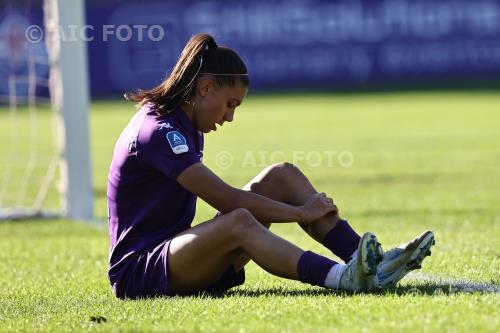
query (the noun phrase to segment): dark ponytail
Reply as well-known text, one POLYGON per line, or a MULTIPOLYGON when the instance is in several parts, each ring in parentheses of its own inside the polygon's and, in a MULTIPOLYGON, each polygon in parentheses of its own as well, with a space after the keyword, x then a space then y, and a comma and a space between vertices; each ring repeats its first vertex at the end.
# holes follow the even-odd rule
POLYGON ((170 75, 159 85, 149 90, 140 90, 125 94, 125 99, 136 102, 140 106, 149 103, 153 103, 158 113, 163 114, 169 113, 183 102, 190 99, 194 95, 197 78, 200 74, 214 74, 214 81, 219 87, 226 86, 234 86, 239 79, 244 85, 249 86, 246 66, 236 52, 229 48, 225 47, 219 47, 211 35, 199 33, 193 36, 187 43, 170 75))

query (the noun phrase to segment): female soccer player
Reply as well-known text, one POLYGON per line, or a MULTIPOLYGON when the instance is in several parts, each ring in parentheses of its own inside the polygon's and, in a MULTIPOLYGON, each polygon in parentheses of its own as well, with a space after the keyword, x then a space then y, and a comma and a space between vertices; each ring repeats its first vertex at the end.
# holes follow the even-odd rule
POLYGON ((375 235, 367 232, 361 237, 338 214, 338 209, 332 199, 323 193, 318 193, 303 173, 294 165, 285 163, 269 166, 240 190, 230 186, 202 164, 203 135, 232 120, 236 109, 243 101, 248 91, 249 81, 246 66, 234 50, 218 46, 209 34, 196 34, 186 45, 172 72, 164 82, 150 90, 142 90, 126 95, 128 99, 138 103, 139 110, 122 133, 116 144, 108 178, 108 203, 110 240, 111 244, 109 278, 116 295, 121 298, 132 298, 196 293, 202 291, 224 291, 245 281, 244 266, 251 260, 270 273, 278 276, 328 288, 359 292, 394 284, 410 270, 418 266, 430 247, 433 233, 426 233, 407 246, 390 252, 390 257, 385 258, 375 235), (270 224, 294 221, 311 237, 324 245, 346 263, 339 263, 310 251, 305 251, 269 231, 270 224), (220 212, 214 218, 191 228, 198 196, 220 212))

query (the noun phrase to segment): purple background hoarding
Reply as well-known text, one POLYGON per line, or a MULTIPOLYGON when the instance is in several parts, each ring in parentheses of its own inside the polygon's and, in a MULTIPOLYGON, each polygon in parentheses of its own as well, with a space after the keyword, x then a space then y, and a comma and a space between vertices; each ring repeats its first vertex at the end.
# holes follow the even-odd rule
MULTIPOLYGON (((86 15, 88 23, 92 28, 87 30, 92 96, 118 96, 130 89, 150 87, 160 82, 171 69, 184 45, 191 35, 197 32, 207 32, 214 35, 219 44, 228 45, 238 51, 246 62, 250 72, 252 89, 259 90, 316 89, 346 86, 355 89, 360 87, 415 83, 421 84, 480 79, 495 80, 500 76, 500 1, 410 1, 398 0, 376 1, 326 1, 322 0, 296 1, 87 1, 86 15)), ((4 9, 0 24, 0 34, 5 33, 6 21, 11 20, 14 13, 25 16, 29 24, 41 24, 41 11, 34 8, 29 13, 4 9)), ((0 65, 0 78, 8 71, 5 60, 0 65)), ((5 46, 0 45, 0 53, 6 54, 5 46)))

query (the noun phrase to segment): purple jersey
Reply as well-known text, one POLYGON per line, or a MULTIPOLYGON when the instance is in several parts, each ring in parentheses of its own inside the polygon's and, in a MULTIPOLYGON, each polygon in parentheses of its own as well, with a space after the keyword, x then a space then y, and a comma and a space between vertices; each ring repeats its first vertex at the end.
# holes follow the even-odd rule
POLYGON ((202 160, 203 144, 203 134, 197 130, 181 108, 177 108, 168 115, 158 116, 154 111, 150 103, 139 110, 122 133, 115 146, 108 179, 108 218, 111 244, 109 278, 118 297, 129 297, 168 294, 166 272, 166 264, 169 240, 178 233, 190 227, 195 213, 196 196, 181 186, 176 180, 179 174, 188 167, 202 160))

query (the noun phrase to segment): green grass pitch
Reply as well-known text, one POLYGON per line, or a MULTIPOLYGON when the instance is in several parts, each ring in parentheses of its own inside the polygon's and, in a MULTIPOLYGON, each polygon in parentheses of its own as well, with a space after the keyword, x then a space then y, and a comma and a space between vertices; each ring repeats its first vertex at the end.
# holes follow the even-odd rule
MULTIPOLYGON (((398 288, 379 294, 353 295, 333 292, 272 276, 251 262, 247 267, 246 284, 223 295, 122 301, 114 298, 106 276, 109 245, 106 222, 106 179, 113 146, 120 132, 134 112, 134 106, 125 102, 109 101, 93 102, 91 115, 92 161, 97 215, 101 222, 92 224, 61 221, 0 222, 0 331, 72 332, 76 331, 219 332, 372 332, 476 332, 500 330, 500 205, 500 94, 455 92, 451 93, 407 93, 387 94, 250 96, 236 112, 235 122, 206 137, 204 162, 231 185, 241 187, 265 165, 279 159, 293 161, 309 176, 316 188, 333 196, 343 214, 358 231, 375 231, 386 250, 427 229, 434 230, 437 243, 419 274, 405 278, 398 288)), ((304 248, 332 256, 293 224, 274 224, 272 231, 304 248)), ((50 151, 49 112, 38 113, 39 151, 50 151)), ((0 152, 5 158, 10 146, 7 108, 0 110, 0 152)), ((26 139, 31 134, 26 111, 21 111, 18 116, 17 137, 26 139)), ((199 200, 195 223, 209 219, 215 211, 199 200)), ((19 154, 12 175, 21 175, 25 164, 19 154)), ((55 205, 58 199, 52 190, 46 205, 55 205)), ((15 192, 16 185, 11 183, 6 193, 15 192)), ((3 157, 0 166, 4 168, 7 160, 3 157)))

